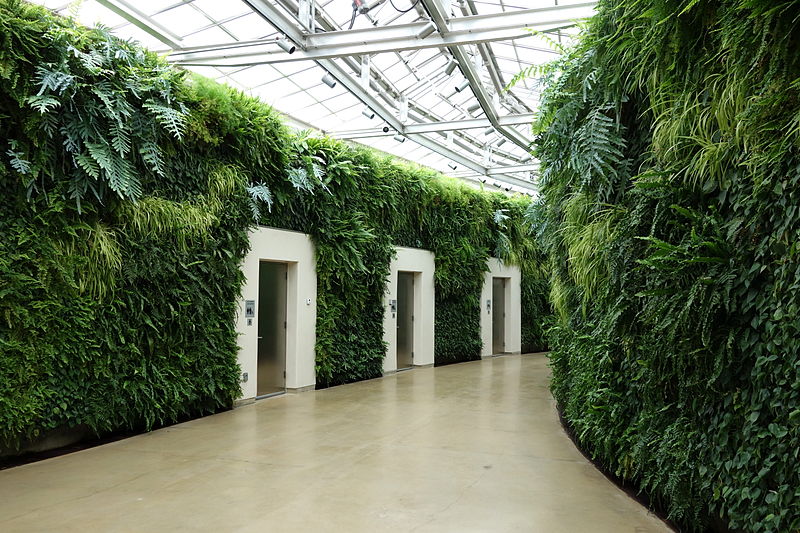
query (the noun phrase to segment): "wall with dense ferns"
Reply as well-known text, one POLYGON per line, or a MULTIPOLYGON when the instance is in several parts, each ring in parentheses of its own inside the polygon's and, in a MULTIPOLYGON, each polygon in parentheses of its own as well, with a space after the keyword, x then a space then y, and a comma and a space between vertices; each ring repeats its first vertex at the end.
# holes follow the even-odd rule
POLYGON ((553 391, 581 446, 620 477, 636 481, 688 528, 699 529, 716 522, 736 530, 786 532, 800 529, 800 187, 800 3, 786 0, 602 0, 579 45, 546 69, 522 74, 540 76, 546 85, 537 131, 537 154, 542 164, 543 209, 533 211, 552 268, 551 297, 558 319, 552 334, 553 391))
MULTIPOLYGON (((524 221, 527 200, 476 191, 423 168, 398 162, 372 151, 329 139, 290 133, 270 107, 225 86, 174 69, 153 54, 100 30, 88 30, 19 0, 0 0, 0 329, 0 445, 12 446, 57 427, 85 426, 98 433, 126 428, 140 429, 228 407, 239 394, 234 317, 242 279, 240 264, 248 249, 247 230, 257 223, 309 233, 315 241, 319 288, 316 357, 317 384, 326 386, 379 376, 384 354, 382 296, 394 245, 428 248, 436 254, 436 361, 442 363, 479 357, 478 297, 488 256, 495 255, 512 262, 524 262, 538 254, 524 221)), ((528 332, 540 343, 540 331, 531 326, 528 332)))

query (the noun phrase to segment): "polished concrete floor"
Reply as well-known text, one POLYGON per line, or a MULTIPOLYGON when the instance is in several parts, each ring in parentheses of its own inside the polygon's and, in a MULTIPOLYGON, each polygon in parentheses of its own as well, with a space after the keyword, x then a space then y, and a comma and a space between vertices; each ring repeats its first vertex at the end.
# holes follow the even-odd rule
POLYGON ((596 471, 573 446, 559 424, 548 386, 549 372, 542 354, 504 357, 439 368, 419 368, 380 379, 325 390, 271 398, 227 412, 41 462, 0 471, 0 532, 200 531, 461 532, 658 532, 670 529, 596 471))

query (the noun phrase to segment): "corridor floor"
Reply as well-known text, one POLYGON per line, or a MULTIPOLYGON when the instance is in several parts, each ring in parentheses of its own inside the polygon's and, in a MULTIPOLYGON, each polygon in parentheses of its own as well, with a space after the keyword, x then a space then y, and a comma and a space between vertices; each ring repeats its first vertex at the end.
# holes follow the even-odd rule
POLYGON ((610 482, 579 454, 560 426, 548 386, 549 371, 543 354, 503 357, 438 368, 420 368, 379 379, 325 390, 270 398, 230 411, 64 456, 0 471, 0 532, 204 531, 447 532, 670 532, 664 524, 610 482))

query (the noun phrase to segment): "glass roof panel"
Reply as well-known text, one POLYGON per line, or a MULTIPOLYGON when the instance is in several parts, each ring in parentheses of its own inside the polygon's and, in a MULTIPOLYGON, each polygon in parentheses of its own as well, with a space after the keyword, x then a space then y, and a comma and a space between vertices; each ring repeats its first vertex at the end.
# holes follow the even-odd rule
POLYGON ((155 21, 181 37, 190 33, 198 30, 208 25, 209 21, 203 14, 189 5, 183 5, 155 15, 150 17, 155 21))

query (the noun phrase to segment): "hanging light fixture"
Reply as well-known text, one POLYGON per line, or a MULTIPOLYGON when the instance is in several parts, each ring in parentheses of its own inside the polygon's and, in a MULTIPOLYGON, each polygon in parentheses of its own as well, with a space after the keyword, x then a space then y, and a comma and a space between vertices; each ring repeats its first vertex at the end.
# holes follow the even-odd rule
POLYGON ((283 50, 289 54, 294 53, 296 49, 296 45, 284 37, 277 37, 276 40, 277 45, 283 50))
POLYGON ((329 72, 326 72, 324 76, 321 79, 321 81, 331 88, 333 88, 336 86, 337 82, 329 72))
POLYGON ((375 112, 370 109, 369 107, 365 107, 362 111, 362 115, 371 120, 375 118, 375 112))
POLYGON ((423 26, 417 34, 417 38, 424 39, 431 35, 436 29, 435 25, 431 20, 424 26, 423 26))

